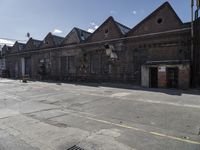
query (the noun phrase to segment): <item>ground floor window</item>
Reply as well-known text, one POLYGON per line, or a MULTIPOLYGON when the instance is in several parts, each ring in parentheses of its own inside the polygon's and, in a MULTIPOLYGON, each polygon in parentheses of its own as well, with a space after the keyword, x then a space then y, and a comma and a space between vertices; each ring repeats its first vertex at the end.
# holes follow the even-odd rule
POLYGON ((101 61, 100 56, 101 58, 100 54, 91 54, 90 57, 90 73, 95 74, 99 74, 101 69, 101 61))
POLYGON ((75 56, 64 56, 66 57, 61 57, 61 73, 64 74, 71 74, 76 73, 76 67, 75 56))
POLYGON ((68 67, 69 73, 76 73, 76 68, 75 57, 73 56, 68 56, 67 60, 68 58, 68 67))

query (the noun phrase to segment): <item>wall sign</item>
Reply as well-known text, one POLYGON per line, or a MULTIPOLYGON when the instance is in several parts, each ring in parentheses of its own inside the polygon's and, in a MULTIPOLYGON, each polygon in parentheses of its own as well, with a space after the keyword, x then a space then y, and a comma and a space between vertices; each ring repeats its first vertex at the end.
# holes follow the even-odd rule
POLYGON ((166 67, 164 66, 161 67, 160 66, 158 71, 161 72, 166 72, 166 67))

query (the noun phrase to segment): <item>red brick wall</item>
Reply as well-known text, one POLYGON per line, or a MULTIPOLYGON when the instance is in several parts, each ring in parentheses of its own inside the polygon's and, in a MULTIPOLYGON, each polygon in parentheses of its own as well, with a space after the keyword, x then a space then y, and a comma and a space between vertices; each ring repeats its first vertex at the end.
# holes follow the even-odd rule
POLYGON ((166 88, 167 86, 166 72, 167 71, 163 72, 158 71, 158 87, 161 88, 166 88))
POLYGON ((188 89, 190 86, 190 70, 189 66, 183 66, 179 67, 179 88, 182 89, 188 89))

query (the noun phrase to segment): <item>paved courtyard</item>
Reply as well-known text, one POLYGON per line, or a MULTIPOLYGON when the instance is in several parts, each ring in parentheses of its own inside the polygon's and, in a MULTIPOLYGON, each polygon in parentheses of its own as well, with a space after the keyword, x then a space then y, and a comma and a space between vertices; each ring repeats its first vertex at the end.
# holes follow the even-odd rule
POLYGON ((86 150, 200 150, 200 136, 198 135, 200 131, 200 93, 194 90, 188 91, 156 89, 145 89, 129 86, 118 88, 105 85, 87 85, 60 83, 34 82, 22 83, 17 80, 0 79, 0 150, 66 150, 75 145, 86 150))

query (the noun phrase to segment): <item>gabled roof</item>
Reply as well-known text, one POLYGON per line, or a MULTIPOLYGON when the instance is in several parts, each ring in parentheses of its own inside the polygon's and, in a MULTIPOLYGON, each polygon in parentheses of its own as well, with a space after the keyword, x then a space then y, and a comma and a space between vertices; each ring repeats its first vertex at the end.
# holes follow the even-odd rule
POLYGON ((25 46, 25 50, 31 49, 35 49, 38 48, 42 41, 31 38, 27 41, 27 42, 25 46))
POLYGON ((38 47, 42 41, 34 39, 32 39, 35 44, 36 47, 38 47))
POLYGON ((54 35, 50 32, 49 32, 39 46, 39 48, 44 48, 44 47, 48 48, 56 46, 59 46, 62 42, 64 39, 63 37, 58 36, 54 35), (46 44, 46 40, 50 40, 51 41, 51 45, 50 46, 48 42, 47 46, 43 44, 46 44))
POLYGON ((159 13, 159 11, 166 7, 170 9, 169 10, 173 13, 173 17, 174 15, 175 17, 179 23, 179 24, 183 24, 183 23, 176 13, 172 7, 169 2, 166 2, 164 3, 154 11, 148 16, 133 28, 127 33, 128 35, 133 32, 137 30, 141 25, 149 20, 154 16, 159 13))
POLYGON ((25 43, 22 43, 18 42, 18 45, 23 47, 24 48, 25 47, 25 43))
POLYGON ((191 26, 191 22, 185 22, 187 23, 183 23, 182 27, 185 28, 190 28, 191 26))
POLYGON ((4 44, 2 48, 3 49, 11 50, 12 46, 7 46, 9 45, 4 44))
POLYGON ((17 51, 20 51, 24 49, 25 48, 25 44, 23 43, 19 43, 21 42, 16 41, 12 48, 12 51, 14 47, 15 49, 16 47, 17 51))
POLYGON ((2 48, 2 54, 5 54, 10 52, 12 48, 12 46, 9 46, 5 44, 4 45, 2 48))
POLYGON ((131 29, 128 27, 116 21, 115 22, 116 24, 120 30, 123 35, 124 35, 130 31, 131 29))
POLYGON ((84 30, 80 29, 76 27, 74 27, 65 38, 62 42, 61 46, 62 45, 69 44, 75 44, 84 42, 90 35, 91 33, 88 32, 84 30))
POLYGON ((90 40, 91 37, 101 30, 101 27, 102 29, 105 25, 106 24, 109 22, 113 23, 113 24, 116 28, 117 32, 121 35, 119 36, 124 36, 126 33, 130 31, 130 28, 129 28, 122 24, 118 22, 117 23, 111 15, 108 19, 105 19, 107 20, 98 27, 100 28, 98 28, 88 37, 87 41, 90 40))
POLYGON ((53 41, 56 46, 59 46, 64 39, 64 37, 57 36, 52 34, 53 41))
POLYGON ((79 28, 75 27, 74 29, 76 32, 78 36, 78 37, 81 42, 86 40, 86 39, 92 34, 88 32, 79 28))

